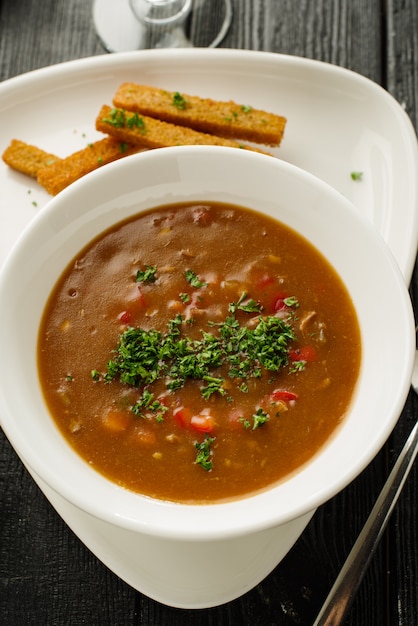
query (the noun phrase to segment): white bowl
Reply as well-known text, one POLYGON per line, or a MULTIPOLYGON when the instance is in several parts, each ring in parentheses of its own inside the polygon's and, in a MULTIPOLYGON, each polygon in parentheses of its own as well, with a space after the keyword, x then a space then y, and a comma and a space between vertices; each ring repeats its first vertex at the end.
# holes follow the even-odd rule
POLYGON ((401 412, 409 389, 414 353, 414 321, 408 292, 401 274, 388 249, 373 227, 337 192, 308 173, 274 158, 249 152, 215 147, 181 147, 151 151, 130 157, 94 172, 56 196, 28 227, 6 261, 0 277, 0 341, 2 357, 0 364, 0 415, 5 433, 30 472, 61 514, 98 556, 135 588, 164 603, 184 607, 214 606, 239 596, 266 576, 289 550, 317 508, 352 481, 372 459, 389 436, 401 412), (113 224, 147 208, 192 199, 222 201, 257 209, 280 219, 310 240, 330 261, 349 289, 359 318, 363 350, 360 378, 349 416, 321 452, 292 478, 260 494, 226 503, 203 505, 187 505, 153 500, 121 488, 90 468, 67 444, 47 411, 38 381, 36 352, 38 328, 44 305, 60 273, 84 245, 113 224), (106 541, 92 538, 108 536, 106 541))

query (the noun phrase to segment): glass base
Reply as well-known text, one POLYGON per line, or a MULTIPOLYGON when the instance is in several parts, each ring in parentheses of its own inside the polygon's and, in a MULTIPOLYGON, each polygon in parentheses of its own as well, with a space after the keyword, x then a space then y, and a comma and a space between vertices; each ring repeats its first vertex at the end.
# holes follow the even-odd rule
MULTIPOLYGON (((189 23, 171 28, 154 27, 150 28, 142 25, 136 18, 131 8, 129 0, 95 0, 93 6, 93 20, 97 35, 102 45, 107 52, 120 52, 153 48, 192 47, 196 45, 193 40, 193 31, 190 35, 188 30, 189 23)), ((232 20, 232 5, 231 0, 194 0, 191 17, 196 12, 197 20, 206 27, 199 26, 199 47, 216 47, 222 42, 230 27, 232 20), (208 42, 204 41, 206 36, 208 42)))

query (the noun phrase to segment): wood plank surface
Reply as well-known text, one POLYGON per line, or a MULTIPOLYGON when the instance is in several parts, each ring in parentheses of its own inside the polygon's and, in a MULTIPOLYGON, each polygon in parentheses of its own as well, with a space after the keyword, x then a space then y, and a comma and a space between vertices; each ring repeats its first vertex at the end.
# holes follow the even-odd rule
MULTIPOLYGON (((26 472, 4 435, 0 432, 0 623, 10 626, 42 625, 137 626, 310 626, 377 496, 382 484, 418 414, 418 402, 412 392, 399 424, 386 447, 356 481, 330 502, 320 508, 296 545, 268 578, 240 599, 220 607, 199 611, 180 610, 163 606, 141 595, 121 581, 94 557, 63 523, 26 472)), ((272 51, 322 60, 352 69, 383 85, 406 109, 417 130, 418 122, 418 8, 415 0, 234 0, 234 21, 222 47, 272 51)), ((55 63, 104 53, 92 26, 91 2, 85 0, 0 0, 0 80, 55 63)), ((417 470, 415 466, 392 519, 388 531, 373 560, 346 621, 346 626, 413 626, 418 623, 418 555, 417 470)), ((221 9, 216 9, 202 21, 203 10, 198 2, 190 24, 190 36, 196 44, 205 45, 212 39, 221 18, 221 9)), ((418 278, 415 270, 411 288, 416 310, 418 303, 418 278)))

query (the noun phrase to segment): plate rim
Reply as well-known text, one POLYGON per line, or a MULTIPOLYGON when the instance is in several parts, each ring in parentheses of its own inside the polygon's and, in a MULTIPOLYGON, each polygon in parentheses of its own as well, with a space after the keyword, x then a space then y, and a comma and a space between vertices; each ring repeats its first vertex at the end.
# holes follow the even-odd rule
MULTIPOLYGON (((139 63, 145 64, 149 58, 154 63, 160 60, 166 61, 169 54, 170 63, 192 62, 196 64, 200 60, 211 63, 219 64, 225 62, 245 65, 249 60, 254 65, 269 68, 304 68, 328 77, 335 77, 355 83, 364 89, 375 93, 379 99, 383 99, 385 103, 398 119, 401 126, 406 157, 406 161, 410 164, 410 174, 407 181, 410 189, 411 203, 407 233, 408 240, 397 246, 400 250, 393 250, 390 241, 386 241, 396 258, 407 283, 411 280, 418 247, 418 145, 417 136, 411 120, 404 108, 386 89, 371 79, 348 68, 339 66, 326 61, 275 52, 221 48, 166 49, 162 48, 101 54, 73 59, 38 68, 9 78, 0 83, 0 111, 9 106, 8 101, 17 95, 57 76, 86 76, 97 68, 102 73, 111 72, 119 67, 139 63)), ((60 90, 60 85, 50 87, 52 92, 60 90)), ((397 207, 392 207, 393 215, 397 207)))

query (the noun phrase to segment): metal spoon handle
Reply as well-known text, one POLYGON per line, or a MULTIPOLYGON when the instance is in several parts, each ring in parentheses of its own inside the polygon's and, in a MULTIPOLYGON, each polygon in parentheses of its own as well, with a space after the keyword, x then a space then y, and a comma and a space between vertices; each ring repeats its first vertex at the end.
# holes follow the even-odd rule
POLYGON ((337 626, 341 624, 349 608, 366 571, 373 554, 381 538, 416 456, 418 449, 418 421, 411 432, 362 530, 350 552, 313 626, 337 626))

